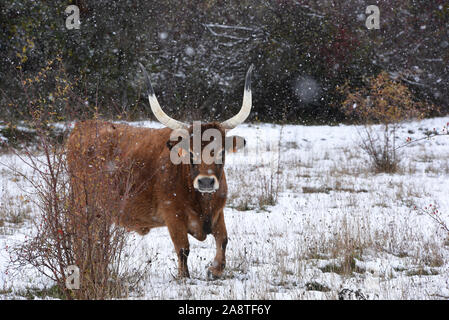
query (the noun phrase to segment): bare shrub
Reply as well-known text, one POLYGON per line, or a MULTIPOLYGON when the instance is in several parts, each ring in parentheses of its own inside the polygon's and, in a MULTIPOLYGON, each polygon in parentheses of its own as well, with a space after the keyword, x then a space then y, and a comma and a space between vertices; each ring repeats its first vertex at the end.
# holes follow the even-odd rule
MULTIPOLYGON (((10 270, 19 272, 23 268, 31 267, 55 282, 61 296, 68 299, 103 299, 127 296, 128 292, 127 282, 132 278, 123 256, 126 252, 126 244, 129 232, 115 223, 120 220, 120 204, 130 196, 130 179, 121 182, 122 189, 117 188, 118 181, 112 173, 99 166, 102 158, 100 149, 94 143, 89 150, 91 157, 80 157, 74 166, 69 168, 64 145, 49 134, 48 128, 60 117, 44 105, 39 105, 40 98, 37 91, 29 90, 27 81, 23 81, 24 88, 30 95, 30 114, 32 118, 30 124, 36 135, 37 147, 12 150, 33 172, 33 176, 11 167, 16 174, 21 176, 31 184, 33 188, 30 199, 37 209, 32 221, 33 229, 31 236, 10 251, 11 259, 10 270), (67 285, 69 278, 68 266, 76 266, 79 270, 79 289, 69 289, 67 285)), ((70 92, 70 82, 66 79, 58 79, 64 86, 54 93, 55 101, 63 103, 70 92)), ((65 133, 71 131, 66 127, 65 133)))
POLYGON ((363 151, 367 153, 371 160, 374 168, 376 172, 384 172, 391 173, 397 171, 400 160, 397 151, 397 139, 396 132, 401 122, 408 119, 417 118, 421 118, 429 114, 432 110, 436 110, 435 106, 416 101, 407 86, 390 78, 386 72, 382 72, 376 77, 370 78, 368 86, 363 88, 357 88, 354 92, 346 85, 339 88, 339 91, 346 96, 342 109, 346 115, 358 118, 364 125, 364 130, 361 134, 361 147, 363 151), (382 134, 375 134, 372 125, 376 123, 380 123, 382 128, 382 134))
POLYGON ((398 154, 395 146, 396 142, 395 133, 397 127, 392 128, 384 127, 383 132, 379 134, 369 126, 364 126, 363 133, 359 133, 361 138, 359 146, 370 158, 375 172, 379 173, 383 172, 388 173, 394 173, 398 170, 401 159, 398 154))
MULTIPOLYGON (((26 174, 22 176, 32 184, 36 198, 31 198, 39 210, 34 220, 35 234, 13 250, 11 258, 13 266, 20 268, 31 265, 44 275, 55 281, 59 289, 66 298, 89 299, 103 299, 123 296, 127 290, 120 279, 122 268, 122 258, 128 234, 125 229, 115 224, 120 213, 117 190, 112 177, 108 178, 100 171, 96 174, 90 175, 88 180, 78 181, 77 187, 82 188, 86 197, 82 200, 74 189, 70 179, 79 179, 70 173, 65 156, 64 147, 52 145, 46 136, 39 129, 41 153, 32 153, 27 151, 23 154, 16 153, 37 175, 38 179, 30 180, 26 174), (80 290, 70 290, 66 288, 67 266, 78 266, 80 273, 80 290)), ((87 167, 88 163, 78 164, 87 167)), ((122 199, 129 196, 125 194, 122 199)))

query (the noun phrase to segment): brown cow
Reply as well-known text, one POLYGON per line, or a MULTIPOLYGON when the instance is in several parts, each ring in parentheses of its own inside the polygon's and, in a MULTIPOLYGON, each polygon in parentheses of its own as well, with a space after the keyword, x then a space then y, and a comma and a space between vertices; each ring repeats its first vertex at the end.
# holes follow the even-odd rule
POLYGON ((213 234, 216 241, 216 256, 208 272, 209 277, 218 277, 222 275, 225 265, 225 252, 228 240, 223 211, 227 196, 227 187, 224 169, 225 151, 235 151, 244 145, 244 139, 236 136, 226 138, 226 132, 243 122, 251 111, 251 66, 246 75, 242 108, 237 115, 222 123, 212 122, 198 126, 185 124, 169 117, 161 108, 156 98, 146 70, 140 65, 146 80, 149 100, 152 111, 158 120, 168 128, 160 129, 141 128, 94 120, 77 123, 67 142, 67 157, 72 179, 72 186, 78 198, 85 206, 89 206, 87 199, 89 192, 101 190, 97 183, 89 189, 80 187, 94 174, 104 174, 105 179, 112 176, 119 190, 117 200, 120 213, 117 223, 144 236, 151 228, 167 226, 178 257, 178 276, 189 277, 187 262, 189 251, 188 233, 201 241, 205 240, 208 234, 213 234), (207 153, 214 161, 204 161, 203 155, 211 140, 219 147, 207 153), (203 134, 213 128, 219 135, 205 140, 203 134), (177 156, 182 160, 190 160, 176 164, 173 160, 177 156), (132 189, 128 196, 124 198, 125 188, 132 189), (124 181, 131 181, 131 188, 125 187, 124 181), (199 142, 200 149, 195 149, 195 143, 199 142), (178 135, 173 138, 173 133, 180 131, 178 135), (181 137, 187 137, 187 143, 181 137))

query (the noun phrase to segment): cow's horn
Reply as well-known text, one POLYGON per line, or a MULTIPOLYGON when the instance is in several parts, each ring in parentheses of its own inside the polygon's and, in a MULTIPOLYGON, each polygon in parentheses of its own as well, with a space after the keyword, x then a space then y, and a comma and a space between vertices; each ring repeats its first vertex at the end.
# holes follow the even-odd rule
POLYGON ((188 128, 188 125, 174 119, 170 117, 164 112, 159 104, 154 92, 149 76, 146 70, 140 62, 139 65, 144 75, 147 86, 148 96, 151 109, 157 120, 166 126, 174 130, 179 129, 188 128))
POLYGON ((222 121, 222 126, 226 129, 232 129, 244 122, 249 115, 252 105, 251 81, 251 73, 255 65, 251 65, 247 72, 246 76, 245 81, 244 93, 242 106, 238 114, 231 118, 223 122, 222 121))

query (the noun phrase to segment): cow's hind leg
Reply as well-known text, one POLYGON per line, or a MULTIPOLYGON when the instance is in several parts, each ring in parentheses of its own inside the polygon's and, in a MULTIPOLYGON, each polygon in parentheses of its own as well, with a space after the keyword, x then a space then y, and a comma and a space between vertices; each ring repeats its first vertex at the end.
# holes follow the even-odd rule
POLYGON ((223 211, 221 211, 217 221, 215 225, 214 225, 212 229, 212 233, 215 238, 216 244, 216 255, 211 267, 208 270, 208 277, 211 279, 218 278, 222 276, 224 269, 226 265, 226 257, 225 257, 227 242, 228 242, 226 226, 225 227, 224 216, 223 211))
POLYGON ((178 258, 178 277, 182 278, 185 277, 190 277, 187 263, 189 252, 189 244, 187 232, 187 228, 183 222, 176 219, 177 220, 171 223, 167 220, 167 226, 177 254, 178 258))

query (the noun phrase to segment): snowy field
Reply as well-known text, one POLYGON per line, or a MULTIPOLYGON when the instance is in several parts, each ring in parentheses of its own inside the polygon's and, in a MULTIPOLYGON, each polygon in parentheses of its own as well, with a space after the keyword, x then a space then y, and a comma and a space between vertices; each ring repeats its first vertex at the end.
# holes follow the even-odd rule
MULTIPOLYGON (((376 174, 371 170, 368 157, 358 148, 361 128, 353 126, 301 126, 297 125, 245 124, 235 129, 230 133, 244 136, 249 144, 245 151, 227 157, 226 169, 229 191, 225 217, 229 237, 226 272, 223 279, 207 281, 206 271, 215 254, 215 242, 211 235, 202 243, 191 237, 189 263, 191 278, 186 280, 176 280, 177 262, 172 243, 166 228, 153 229, 145 238, 133 233, 130 237, 127 258, 131 272, 135 267, 144 279, 139 286, 129 288, 129 299, 339 299, 339 293, 346 292, 347 298, 359 296, 369 299, 449 299, 449 235, 431 217, 420 210, 430 205, 437 206, 442 217, 449 225, 449 135, 422 141, 402 149, 399 173, 392 174, 376 174)), ((0 299, 20 299, 33 296, 32 292, 51 287, 53 283, 30 269, 17 272, 7 269, 9 258, 8 249, 32 234, 31 222, 36 210, 26 198, 32 190, 27 182, 10 171, 4 164, 30 171, 18 158, 4 153, 0 158, 0 299)), ((426 130, 440 129, 449 122, 448 117, 404 123, 398 133, 401 144, 407 137, 420 138, 426 130)), ((137 125, 158 126, 154 123, 143 122, 137 125)))

